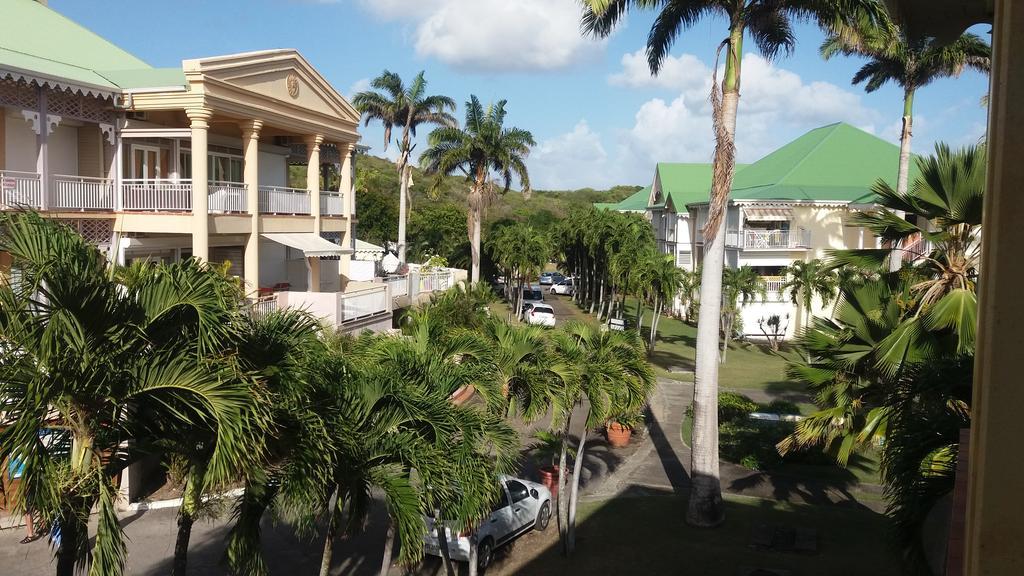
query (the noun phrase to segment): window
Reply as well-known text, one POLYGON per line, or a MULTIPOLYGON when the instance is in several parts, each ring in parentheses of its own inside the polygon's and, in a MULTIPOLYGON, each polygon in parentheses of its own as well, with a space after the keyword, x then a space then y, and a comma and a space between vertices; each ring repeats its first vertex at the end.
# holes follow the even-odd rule
POLYGON ((495 512, 504 508, 509 505, 508 498, 505 490, 501 490, 501 495, 499 500, 492 508, 492 512, 495 512))
POLYGON ((514 480, 507 481, 507 486, 513 503, 517 503, 529 497, 529 489, 523 484, 514 480))

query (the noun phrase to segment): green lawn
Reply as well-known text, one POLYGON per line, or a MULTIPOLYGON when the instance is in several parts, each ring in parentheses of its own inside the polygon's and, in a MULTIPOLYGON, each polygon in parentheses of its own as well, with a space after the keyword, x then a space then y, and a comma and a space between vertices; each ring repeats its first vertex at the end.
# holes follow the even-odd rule
MULTIPOLYGON (((684 523, 686 499, 672 495, 658 496, 624 497, 603 501, 582 503, 580 509, 577 552, 569 559, 562 557, 553 539, 539 554, 523 554, 522 564, 509 567, 501 573, 538 575, 607 574, 709 574, 729 576, 758 568, 784 570, 796 575, 858 576, 868 574, 879 576, 900 574, 899 560, 887 545, 888 520, 868 510, 831 506, 794 505, 765 500, 733 496, 725 496, 726 522, 716 529, 694 529, 684 523), (809 554, 757 549, 751 546, 752 532, 760 525, 787 528, 811 528, 817 531, 818 553, 809 554)), ((517 565, 521 550, 509 557, 517 565)))

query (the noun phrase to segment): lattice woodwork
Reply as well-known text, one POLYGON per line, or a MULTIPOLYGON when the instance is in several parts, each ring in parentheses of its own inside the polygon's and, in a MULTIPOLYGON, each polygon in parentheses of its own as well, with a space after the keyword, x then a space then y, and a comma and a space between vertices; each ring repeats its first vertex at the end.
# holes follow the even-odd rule
POLYGON ((114 219, 100 219, 84 218, 82 219, 70 219, 60 220, 61 223, 67 225, 77 232, 90 243, 99 246, 106 246, 110 244, 114 223, 114 219))
POLYGON ((23 80, 16 81, 8 77, 0 78, 0 105, 9 106, 17 108, 34 110, 38 109, 39 104, 38 99, 38 89, 23 80))
POLYGON ((112 123, 114 119, 114 114, 108 102, 94 97, 85 97, 69 91, 57 90, 49 90, 48 95, 48 113, 60 115, 65 118, 72 118, 92 122, 112 123))
POLYGON ((341 232, 337 232, 321 231, 321 237, 333 243, 340 245, 341 243, 341 232))

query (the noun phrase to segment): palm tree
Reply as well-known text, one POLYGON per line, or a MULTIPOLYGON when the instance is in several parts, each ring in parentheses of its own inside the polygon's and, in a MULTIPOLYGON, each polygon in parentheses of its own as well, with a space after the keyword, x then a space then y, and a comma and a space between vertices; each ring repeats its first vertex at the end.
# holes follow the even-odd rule
POLYGON ((742 53, 744 37, 749 34, 763 55, 771 60, 781 52, 791 53, 796 43, 790 20, 798 18, 836 19, 841 12, 868 0, 780 0, 769 2, 758 0, 681 0, 668 2, 652 0, 587 0, 581 27, 584 31, 600 37, 608 37, 631 9, 659 11, 647 40, 647 59, 652 74, 657 74, 680 32, 693 26, 703 18, 715 15, 724 17, 729 25, 728 36, 719 44, 718 54, 725 50, 724 79, 719 87, 715 63, 712 87, 713 127, 716 141, 708 220, 703 230, 705 240, 698 327, 694 397, 694 423, 691 490, 686 521, 697 526, 715 526, 724 520, 719 475, 717 417, 718 348, 719 319, 721 311, 725 229, 722 225, 734 174, 736 117, 740 91, 742 53))
POLYGON ((530 226, 517 226, 501 227, 489 243, 492 255, 499 267, 505 271, 506 281, 506 290, 512 290, 510 301, 514 315, 519 319, 522 315, 523 289, 530 280, 538 276, 550 258, 551 249, 546 237, 530 226))
POLYGON ((645 360, 644 345, 638 334, 632 331, 622 332, 603 330, 589 324, 571 322, 552 336, 554 351, 562 368, 552 390, 553 425, 561 424, 559 470, 566 470, 567 448, 573 410, 582 405, 584 425, 577 442, 571 491, 567 491, 568 475, 560 474, 558 509, 559 527, 565 553, 571 555, 575 546, 575 515, 587 433, 596 426, 603 424, 614 414, 639 411, 646 403, 656 381, 650 366, 645 360), (568 503, 564 497, 568 493, 568 503))
MULTIPOLYGON (((938 79, 959 76, 966 67, 987 73, 991 66, 991 47, 975 34, 965 33, 950 43, 932 38, 912 37, 884 9, 876 11, 875 17, 862 16, 850 21, 838 20, 832 23, 827 37, 819 51, 826 60, 838 54, 866 57, 870 60, 852 77, 853 84, 865 83, 865 90, 870 93, 891 81, 903 89, 903 112, 899 163, 896 190, 900 195, 907 194, 910 162, 914 99, 917 91, 938 79)), ((902 258, 892 257, 889 262, 890 270, 898 270, 902 263, 902 258)))
POLYGON ((673 255, 653 254, 649 258, 647 266, 648 272, 646 277, 647 285, 647 290, 653 302, 653 313, 649 343, 649 352, 653 352, 655 346, 659 321, 667 302, 670 306, 683 284, 685 272, 676 265, 673 255))
POLYGON ((764 281, 749 265, 738 268, 728 268, 724 270, 722 282, 723 288, 723 306, 722 321, 723 341, 721 357, 721 362, 725 363, 729 344, 734 327, 736 317, 741 307, 749 303, 758 296, 763 300, 766 296, 766 286, 764 281))
POLYGON ((484 211, 495 195, 495 176, 501 181, 503 194, 511 188, 513 177, 518 178, 524 197, 528 198, 531 192, 529 177, 525 161, 535 143, 531 132, 514 127, 504 127, 506 100, 500 100, 484 108, 476 96, 472 95, 466 104, 465 127, 445 126, 435 129, 429 136, 430 147, 422 154, 420 161, 427 171, 436 175, 432 186, 436 190, 443 181, 443 177, 458 172, 463 173, 471 186, 467 200, 469 207, 469 236, 472 254, 472 268, 471 281, 476 284, 480 278, 480 260, 481 226, 484 211))
POLYGON ((126 468, 139 451, 159 452, 161 443, 184 431, 212 430, 218 438, 207 465, 210 476, 221 477, 247 458, 246 451, 260 452, 239 425, 240 416, 253 401, 248 380, 225 362, 199 355, 215 349, 231 326, 220 323, 226 317, 223 284, 215 272, 191 259, 134 286, 119 284, 103 255, 69 228, 31 212, 0 215, 0 251, 7 252, 21 275, 19 284, 0 284, 0 331, 4 353, 0 355, 0 394, 5 403, 0 435, 0 461, 17 460, 23 464, 22 489, 13 500, 21 510, 29 508, 41 514, 46 523, 60 526, 61 536, 57 551, 56 574, 69 576, 89 563, 93 573, 120 575, 124 567, 126 550, 115 509, 117 490, 112 479, 126 468), (94 507, 99 511, 94 544, 88 534, 89 514, 94 507), (176 328, 189 337, 163 339, 176 328), (49 442, 40 438, 40 430, 47 430, 49 442), (122 448, 130 441, 133 454, 122 448))
POLYGON ((835 297, 838 284, 838 280, 835 272, 818 258, 808 261, 795 261, 785 270, 786 280, 781 289, 784 292, 788 290, 792 302, 801 314, 800 325, 809 326, 813 300, 815 296, 819 297, 824 307, 835 297))
POLYGON ((390 143, 392 129, 402 128, 402 136, 398 142, 399 154, 396 165, 400 180, 400 197, 398 235, 398 256, 403 263, 406 258, 406 230, 407 208, 412 171, 411 154, 415 146, 411 141, 420 125, 429 124, 450 127, 456 126, 457 122, 451 114, 456 108, 455 100, 443 95, 425 95, 426 81, 422 70, 407 88, 398 74, 386 70, 371 82, 371 86, 375 91, 360 92, 353 97, 352 102, 358 111, 365 116, 366 126, 372 121, 380 121, 384 127, 385 152, 390 143))

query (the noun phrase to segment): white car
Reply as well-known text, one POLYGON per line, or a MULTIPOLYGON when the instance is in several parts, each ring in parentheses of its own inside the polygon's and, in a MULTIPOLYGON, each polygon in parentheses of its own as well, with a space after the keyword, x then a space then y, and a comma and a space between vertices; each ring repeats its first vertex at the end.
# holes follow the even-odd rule
POLYGON ((538 303, 525 304, 524 311, 524 320, 531 325, 539 325, 551 327, 555 327, 556 320, 553 308, 550 305, 538 303))
POLYGON ((575 285, 575 280, 571 278, 567 278, 562 281, 552 285, 548 292, 550 293, 560 295, 571 295, 574 293, 575 285))
MULTIPOLYGON (((501 476, 501 497, 489 516, 476 528, 477 554, 477 565, 482 570, 486 570, 493 558, 494 550, 531 529, 545 531, 551 518, 551 493, 545 486, 519 478, 501 476)), ((447 527, 445 532, 448 543, 449 556, 454 560, 468 562, 470 557, 471 540, 469 531, 458 533, 447 527)), ((424 538, 424 552, 440 557, 440 549, 433 520, 427 517, 428 534, 424 538)))

